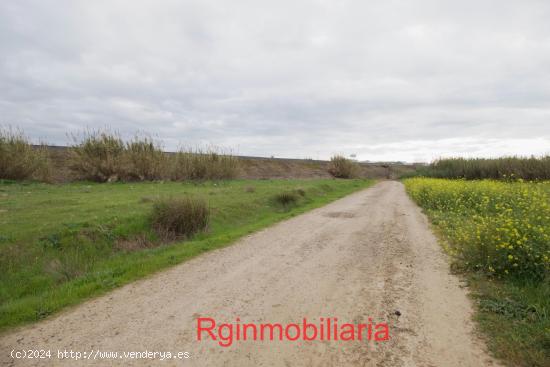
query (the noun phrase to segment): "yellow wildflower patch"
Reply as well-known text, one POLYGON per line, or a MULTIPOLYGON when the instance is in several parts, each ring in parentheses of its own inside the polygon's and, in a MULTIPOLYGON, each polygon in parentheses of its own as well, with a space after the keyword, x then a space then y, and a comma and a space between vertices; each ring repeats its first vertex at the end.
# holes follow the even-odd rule
POLYGON ((404 180, 409 195, 423 208, 434 224, 438 226, 446 238, 448 252, 466 267, 498 276, 516 276, 542 279, 547 276, 550 270, 550 237, 548 229, 550 228, 550 182, 505 182, 488 180, 474 181, 425 178, 412 178, 404 180))

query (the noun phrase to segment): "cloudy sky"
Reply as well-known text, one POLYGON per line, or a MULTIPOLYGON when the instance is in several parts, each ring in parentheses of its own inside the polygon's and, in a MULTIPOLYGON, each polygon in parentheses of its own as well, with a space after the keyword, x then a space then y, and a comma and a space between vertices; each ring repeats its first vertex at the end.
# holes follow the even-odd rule
POLYGON ((0 124, 23 129, 32 139, 61 145, 68 144, 67 133, 108 126, 126 136, 145 130, 162 140, 166 149, 209 144, 225 147, 244 155, 326 158, 334 153, 355 154, 362 160, 426 161, 441 156, 495 156, 509 154, 550 154, 550 0, 489 0, 317 1, 285 0, 270 1, 150 0, 1 0, 0 5, 0 124))

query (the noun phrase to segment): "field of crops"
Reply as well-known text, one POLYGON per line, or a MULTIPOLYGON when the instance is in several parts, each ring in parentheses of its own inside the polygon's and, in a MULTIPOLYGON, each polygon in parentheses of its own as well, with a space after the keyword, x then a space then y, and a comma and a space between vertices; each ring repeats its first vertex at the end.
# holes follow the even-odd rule
POLYGON ((482 329, 491 337, 488 341, 490 348, 502 359, 510 361, 510 365, 547 366, 550 356, 550 182, 509 182, 485 180, 475 181, 423 178, 412 178, 404 180, 409 196, 421 206, 442 237, 442 242, 447 252, 451 255, 455 265, 466 275, 478 307, 477 319, 482 329))

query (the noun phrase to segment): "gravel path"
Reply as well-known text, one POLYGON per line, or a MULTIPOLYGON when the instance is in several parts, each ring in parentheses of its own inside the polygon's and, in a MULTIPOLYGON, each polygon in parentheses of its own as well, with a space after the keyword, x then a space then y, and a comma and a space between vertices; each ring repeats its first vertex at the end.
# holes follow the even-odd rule
POLYGON ((0 363, 7 365, 75 366, 84 365, 244 366, 495 366, 486 353, 483 344, 473 333, 472 307, 458 278, 450 274, 448 264, 419 208, 407 197, 402 183, 385 180, 372 187, 246 237, 229 247, 208 253, 146 279, 133 283, 39 323, 0 336, 0 363), (369 316, 376 323, 386 322, 389 326, 390 341, 252 341, 234 341, 230 347, 222 347, 204 332, 202 341, 197 341, 197 321, 198 317, 210 317, 218 322, 243 323, 301 323, 304 316, 312 323, 320 323, 320 317, 338 318, 338 323, 367 323, 369 316), (189 359, 110 359, 77 361, 57 359, 57 349, 91 353, 114 351, 189 352, 189 359), (28 359, 12 360, 8 355, 14 349, 51 349, 53 354, 50 360, 28 359))

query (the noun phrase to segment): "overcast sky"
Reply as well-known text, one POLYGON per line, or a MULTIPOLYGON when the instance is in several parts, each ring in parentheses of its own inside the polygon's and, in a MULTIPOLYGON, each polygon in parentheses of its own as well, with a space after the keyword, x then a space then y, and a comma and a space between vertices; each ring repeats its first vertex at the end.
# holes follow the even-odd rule
POLYGON ((127 137, 136 131, 148 131, 162 140, 167 151, 181 146, 210 144, 230 148, 242 155, 325 158, 335 153, 354 154, 361 160, 425 161, 442 156, 493 156, 513 154, 528 155, 550 153, 550 0, 374 1, 311 1, 289 0, 265 1, 73 0, 1 0, 0 5, 0 124, 22 128, 33 140, 42 139, 52 144, 68 144, 66 134, 88 128, 109 126, 127 137))

